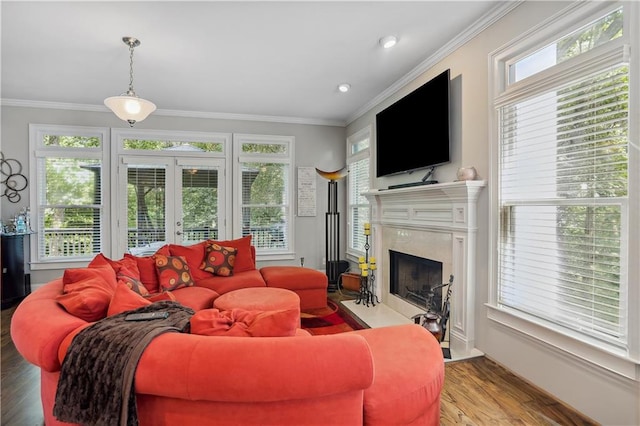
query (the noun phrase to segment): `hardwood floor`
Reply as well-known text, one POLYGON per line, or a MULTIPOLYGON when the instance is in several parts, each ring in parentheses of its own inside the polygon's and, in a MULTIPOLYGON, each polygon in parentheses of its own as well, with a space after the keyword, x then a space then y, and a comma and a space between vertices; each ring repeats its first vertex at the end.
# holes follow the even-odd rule
POLYGON ((1 340, 0 344, 1 354, 0 374, 1 386, 1 424, 8 426, 39 426, 44 425, 40 395, 40 376, 39 369, 25 360, 17 351, 11 340, 10 333, 10 319, 16 307, 3 309, 0 316, 1 340))
MULTIPOLYGON (((554 399, 489 359, 482 357, 469 360, 446 363, 445 369, 445 383, 442 393, 441 416, 441 425, 465 425, 470 426, 493 425, 530 425, 534 426, 577 425, 589 426, 597 424, 554 399)), ((16 350, 10 338, 10 319, 15 307, 3 310, 0 318, 1 326, 1 425, 12 426, 43 426, 43 418, 40 397, 39 370, 24 360, 16 350)))
POLYGON ((441 425, 455 425, 460 424, 469 426, 482 425, 534 425, 538 426, 565 425, 577 425, 590 426, 599 424, 554 399, 548 394, 507 370, 493 361, 485 357, 479 357, 468 360, 451 362, 445 364, 445 383, 441 396, 441 425))

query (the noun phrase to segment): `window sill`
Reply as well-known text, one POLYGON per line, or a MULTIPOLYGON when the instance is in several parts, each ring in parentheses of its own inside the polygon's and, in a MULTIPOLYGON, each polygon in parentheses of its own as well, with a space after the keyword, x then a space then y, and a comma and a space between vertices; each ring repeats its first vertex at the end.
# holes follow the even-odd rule
POLYGON ((488 308, 487 315, 488 319, 503 326, 520 333, 542 345, 549 346, 569 357, 585 361, 635 381, 640 381, 640 362, 631 358, 626 352, 621 349, 606 345, 594 339, 590 341, 586 336, 573 335, 552 329, 540 321, 513 311, 489 304, 484 304, 488 308))
POLYGON ((287 261, 295 259, 295 254, 290 252, 267 253, 263 253, 257 252, 256 255, 256 262, 274 261, 287 260, 287 261))
POLYGON ((56 270, 62 270, 72 268, 82 268, 87 267, 89 263, 93 259, 85 259, 83 260, 70 260, 48 261, 30 262, 29 266, 31 271, 56 270))

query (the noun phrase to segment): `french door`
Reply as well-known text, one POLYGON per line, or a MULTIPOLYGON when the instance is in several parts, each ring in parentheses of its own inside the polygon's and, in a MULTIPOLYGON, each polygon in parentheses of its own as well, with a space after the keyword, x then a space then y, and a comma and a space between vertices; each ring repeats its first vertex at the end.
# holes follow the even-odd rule
POLYGON ((119 161, 117 197, 118 201, 117 227, 118 231, 117 250, 121 253, 126 252, 138 255, 148 255, 154 253, 161 246, 169 243, 189 245, 207 239, 225 238, 226 215, 224 206, 225 194, 225 163, 223 159, 190 157, 152 156, 121 156, 119 161))

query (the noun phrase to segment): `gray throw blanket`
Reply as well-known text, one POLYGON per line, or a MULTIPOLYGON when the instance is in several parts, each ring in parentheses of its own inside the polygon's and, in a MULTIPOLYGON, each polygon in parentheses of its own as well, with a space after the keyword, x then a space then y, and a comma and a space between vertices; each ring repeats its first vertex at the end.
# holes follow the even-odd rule
POLYGON ((155 336, 167 332, 189 332, 189 321, 194 311, 173 301, 159 301, 147 306, 105 318, 86 328, 75 336, 63 361, 55 399, 53 414, 60 421, 89 425, 112 426, 134 426, 138 424, 134 387, 135 370, 141 355, 146 347, 155 336), (125 321, 125 316, 130 313, 154 312, 165 311, 169 313, 168 318, 145 321, 125 321))

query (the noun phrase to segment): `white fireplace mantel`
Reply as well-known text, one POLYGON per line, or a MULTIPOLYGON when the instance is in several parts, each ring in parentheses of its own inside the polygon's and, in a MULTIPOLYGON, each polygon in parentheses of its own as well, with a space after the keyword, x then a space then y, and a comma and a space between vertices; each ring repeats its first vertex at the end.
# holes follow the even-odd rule
POLYGON ((448 324, 451 350, 463 356, 470 354, 474 347, 474 318, 476 271, 475 267, 477 222, 477 199, 480 192, 486 185, 486 181, 459 181, 448 183, 425 185, 383 190, 372 190, 364 194, 371 204, 372 243, 372 254, 379 258, 375 292, 382 303, 408 318, 425 311, 389 293, 389 250, 395 250, 443 262, 443 278, 454 274, 451 301, 451 316, 448 324))

